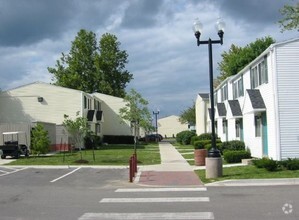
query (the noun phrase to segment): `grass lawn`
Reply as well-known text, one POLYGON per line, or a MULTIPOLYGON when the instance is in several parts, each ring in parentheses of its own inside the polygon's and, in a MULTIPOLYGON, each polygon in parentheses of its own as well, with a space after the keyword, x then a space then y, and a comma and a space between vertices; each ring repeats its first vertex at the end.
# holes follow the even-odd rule
POLYGON ((249 165, 247 166, 229 167, 223 168, 223 176, 219 178, 211 179, 206 179, 205 176, 205 170, 199 170, 195 171, 197 175, 198 175, 202 182, 207 183, 211 183, 217 181, 227 180, 232 179, 257 179, 278 178, 299 178, 299 170, 292 171, 288 170, 281 170, 273 172, 270 172, 262 168, 257 168, 253 165, 249 165))
MULTIPOLYGON (((9 165, 79 165, 77 164, 85 165, 128 165, 130 157, 134 152, 134 145, 109 145, 107 146, 103 146, 99 149, 94 151, 94 156, 92 150, 84 150, 80 152, 79 151, 62 153, 58 153, 51 156, 41 156, 39 157, 35 156, 31 156, 27 158, 22 157, 8 164, 9 165), (81 163, 75 162, 81 160, 81 153, 83 161, 81 163), (87 161, 87 163, 83 162, 87 161)), ((159 149, 157 144, 150 144, 146 145, 137 145, 137 154, 138 164, 141 165, 159 164, 161 162, 160 158, 159 149)))

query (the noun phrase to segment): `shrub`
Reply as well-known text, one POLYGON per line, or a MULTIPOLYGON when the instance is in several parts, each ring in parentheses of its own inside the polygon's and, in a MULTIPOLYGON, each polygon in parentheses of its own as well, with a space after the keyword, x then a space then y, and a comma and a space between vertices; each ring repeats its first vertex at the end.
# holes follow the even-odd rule
POLYGON ((46 130, 42 124, 37 124, 37 126, 32 130, 31 149, 32 153, 36 154, 39 156, 40 154, 44 154, 48 152, 49 152, 50 146, 51 143, 48 135, 48 131, 46 130))
MULTIPOLYGON (((212 133, 203 133, 198 136, 199 140, 211 140, 212 138, 212 133)), ((217 138, 218 138, 216 133, 215 135, 217 140, 217 138)))
POLYGON ((233 140, 231 141, 227 141, 222 143, 222 147, 221 148, 223 151, 228 150, 232 151, 233 150, 239 151, 241 150, 245 150, 245 143, 242 141, 237 140, 233 140))
POLYGON ((236 151, 226 150, 224 153, 224 160, 225 158, 226 162, 231 163, 237 163, 241 162, 242 158, 243 159, 251 158, 251 155, 249 151, 242 150, 236 151))
POLYGON ((191 140, 190 144, 194 146, 195 145, 195 141, 198 141, 202 139, 199 139, 199 136, 193 136, 191 139, 191 140))
POLYGON ((258 168, 264 168, 269 171, 276 171, 278 167, 278 162, 272 159, 266 158, 261 158, 263 159, 253 160, 253 164, 258 168))
POLYGON ((193 145, 194 147, 194 149, 205 149, 205 146, 211 143, 211 140, 198 140, 196 141, 195 141, 193 145))
POLYGON ((196 136, 195 132, 187 130, 185 131, 180 132, 177 134, 176 141, 181 144, 187 145, 191 143, 191 138, 194 136, 196 136))
MULTIPOLYGON (((217 142, 216 140, 216 147, 222 154, 222 148, 221 150, 222 144, 221 142, 217 142)), ((208 151, 212 148, 212 144, 210 143, 205 145, 205 149, 209 150, 208 151)))
POLYGON ((297 158, 293 158, 295 159, 288 158, 288 160, 279 161, 278 164, 284 167, 289 170, 299 170, 299 159, 297 158))
POLYGON ((86 149, 91 149, 100 147, 102 143, 101 142, 101 137, 96 135, 89 135, 85 137, 84 140, 85 145, 84 143, 84 145, 86 149))

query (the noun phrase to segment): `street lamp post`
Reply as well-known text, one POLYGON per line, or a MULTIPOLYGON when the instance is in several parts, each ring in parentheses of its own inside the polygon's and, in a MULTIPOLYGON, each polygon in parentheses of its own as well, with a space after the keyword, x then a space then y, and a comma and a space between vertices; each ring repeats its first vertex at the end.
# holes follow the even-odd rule
MULTIPOLYGON (((198 19, 196 19, 193 26, 193 30, 195 34, 195 36, 197 40, 197 46, 201 45, 202 44, 207 44, 208 46, 209 60, 209 70, 210 92, 211 114, 211 126, 212 138, 211 142, 212 147, 210 151, 208 153, 208 158, 218 158, 217 162, 211 167, 219 167, 217 168, 218 170, 221 165, 221 171, 212 172, 212 174, 207 176, 212 178, 215 177, 222 176, 222 159, 220 163, 221 156, 220 153, 216 146, 215 124, 215 116, 214 99, 213 78, 213 63, 212 48, 212 44, 223 44, 223 39, 225 24, 222 20, 217 20, 216 27, 218 31, 219 40, 211 40, 211 38, 210 38, 206 41, 201 41, 200 38, 202 30, 203 25, 201 23, 198 19)), ((208 168, 206 164, 207 169, 206 170, 208 173, 208 168)))
POLYGON ((155 116, 155 126, 156 138, 157 143, 159 139, 158 136, 158 124, 157 120, 159 112, 159 110, 155 110, 157 111, 153 111, 153 113, 155 116))

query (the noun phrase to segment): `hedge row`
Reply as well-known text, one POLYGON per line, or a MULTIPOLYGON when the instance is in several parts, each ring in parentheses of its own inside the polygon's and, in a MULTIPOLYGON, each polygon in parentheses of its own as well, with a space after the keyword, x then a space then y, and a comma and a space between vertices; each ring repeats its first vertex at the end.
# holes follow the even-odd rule
POLYGON ((103 138, 103 143, 114 144, 134 144, 134 136, 125 135, 121 136, 117 135, 104 135, 103 138))
POLYGON ((290 158, 286 160, 280 161, 276 161, 272 159, 266 158, 261 158, 263 159, 253 160, 253 164, 258 168, 264 168, 269 171, 275 171, 279 169, 295 170, 299 170, 299 160, 298 158, 290 159, 290 158))
POLYGON ((251 153, 249 151, 243 150, 226 150, 223 155, 226 162, 229 163, 239 163, 243 160, 241 159, 246 159, 251 158, 251 153))

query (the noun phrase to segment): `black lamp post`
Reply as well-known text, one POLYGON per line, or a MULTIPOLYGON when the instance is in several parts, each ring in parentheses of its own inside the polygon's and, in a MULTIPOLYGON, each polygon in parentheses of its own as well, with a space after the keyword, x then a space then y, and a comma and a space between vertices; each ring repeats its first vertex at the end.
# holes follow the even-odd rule
POLYGON ((212 137, 212 147, 210 151, 208 153, 208 157, 221 157, 220 152, 217 148, 216 145, 215 124, 215 118, 214 98, 213 79, 213 65, 212 48, 212 44, 223 44, 223 39, 225 24, 223 21, 219 20, 217 21, 216 26, 220 40, 211 40, 210 38, 206 41, 201 41, 200 38, 201 33, 202 29, 202 24, 197 18, 194 23, 193 28, 197 42, 197 47, 201 44, 208 44, 209 60, 209 73, 210 89, 210 93, 211 113, 211 117, 212 137))
POLYGON ((153 113, 155 116, 155 124, 156 138, 157 143, 159 139, 158 136, 158 124, 157 120, 159 112, 159 110, 155 110, 157 111, 153 111, 153 113))

